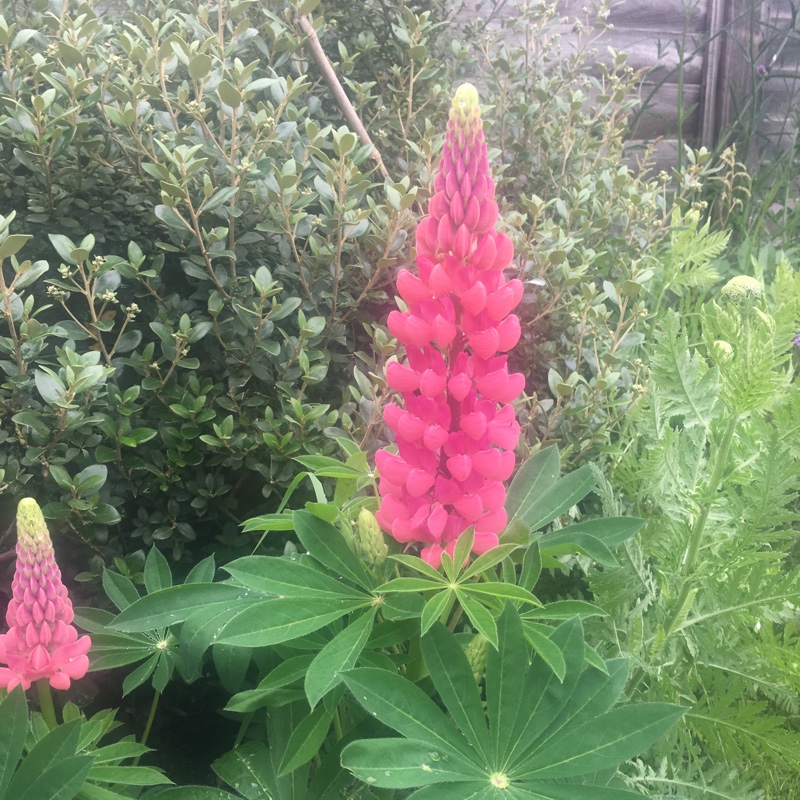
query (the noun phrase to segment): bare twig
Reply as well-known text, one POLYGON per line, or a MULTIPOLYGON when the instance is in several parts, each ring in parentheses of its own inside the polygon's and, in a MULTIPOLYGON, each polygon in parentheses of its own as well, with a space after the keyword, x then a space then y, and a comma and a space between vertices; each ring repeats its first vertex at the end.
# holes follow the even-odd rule
POLYGON ((379 151, 372 141, 358 114, 346 94, 333 68, 322 47, 316 32, 313 26, 305 15, 299 15, 296 22, 308 38, 308 45, 314 60, 339 107, 352 130, 356 132, 364 145, 369 145, 373 148, 370 154, 384 178, 389 178, 389 174, 384 164, 379 151))

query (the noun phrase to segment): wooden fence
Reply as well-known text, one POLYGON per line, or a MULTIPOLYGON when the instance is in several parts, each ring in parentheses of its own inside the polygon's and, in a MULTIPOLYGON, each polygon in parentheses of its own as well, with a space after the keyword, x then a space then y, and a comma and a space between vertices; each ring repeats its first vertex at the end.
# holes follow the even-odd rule
MULTIPOLYGON (((800 24, 793 8, 793 0, 612 0, 608 21, 613 27, 602 36, 597 47, 604 49, 609 46, 628 54, 628 63, 635 69, 648 71, 641 85, 642 111, 633 130, 633 145, 657 139, 657 161, 667 164, 675 160, 680 138, 691 145, 713 147, 729 138, 733 123, 740 113, 749 114, 755 136, 751 159, 767 157, 771 149, 794 146, 800 109, 800 24)), ((454 0, 458 8, 456 19, 491 17, 490 26, 508 32, 521 0, 454 0)), ((576 17, 588 0, 559 0, 559 14, 576 17)), ((562 40, 567 47, 577 39, 570 26, 565 26, 562 40)))

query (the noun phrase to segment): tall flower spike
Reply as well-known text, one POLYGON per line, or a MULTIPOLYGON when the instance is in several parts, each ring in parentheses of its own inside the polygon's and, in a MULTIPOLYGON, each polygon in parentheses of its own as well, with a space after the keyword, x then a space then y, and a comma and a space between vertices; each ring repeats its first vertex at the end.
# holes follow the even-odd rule
POLYGON ((383 530, 401 542, 422 545, 420 556, 437 568, 444 550, 452 554, 457 537, 467 528, 474 525, 474 552, 481 554, 495 546, 506 523, 504 482, 513 472, 520 429, 511 404, 525 388, 522 373, 509 374, 506 353, 516 345, 521 333, 519 318, 510 313, 521 300, 524 285, 517 279, 506 280, 503 274, 514 256, 510 238, 494 229, 499 214, 489 167, 476 88, 464 83, 454 96, 442 155, 427 216, 416 229, 417 275, 402 269, 397 276, 397 291, 409 310, 391 312, 387 323, 394 336, 405 346, 406 360, 389 364, 386 371, 387 385, 402 396, 403 406, 391 404, 385 408, 385 421, 396 437, 398 454, 383 450, 376 454, 382 503, 376 516, 383 530))
POLYGON ((52 688, 68 690, 71 680, 81 678, 86 674, 89 664, 87 654, 92 642, 88 636, 79 637, 76 628, 71 624, 74 616, 72 606, 55 560, 51 539, 40 508, 32 498, 20 500, 17 511, 17 557, 15 574, 12 584, 13 597, 5 615, 10 631, 0 636, 0 664, 8 665, 0 668, 0 687, 10 691, 20 683, 25 691, 37 680, 47 678, 52 688))

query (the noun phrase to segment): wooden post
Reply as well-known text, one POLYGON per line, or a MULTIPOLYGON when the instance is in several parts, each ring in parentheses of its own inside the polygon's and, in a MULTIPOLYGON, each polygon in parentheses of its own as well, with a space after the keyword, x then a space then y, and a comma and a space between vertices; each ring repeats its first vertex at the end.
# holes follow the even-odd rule
POLYGON ((701 143, 708 147, 713 147, 726 140, 736 119, 751 93, 753 86, 753 38, 756 34, 762 0, 709 0, 708 17, 709 21, 708 34, 709 38, 704 75, 704 92, 701 143))

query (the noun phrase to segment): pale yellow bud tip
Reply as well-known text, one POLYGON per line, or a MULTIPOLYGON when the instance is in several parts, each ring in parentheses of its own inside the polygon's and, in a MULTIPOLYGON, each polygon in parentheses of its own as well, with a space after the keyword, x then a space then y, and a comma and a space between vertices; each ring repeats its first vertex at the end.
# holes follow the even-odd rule
POLYGON ((455 116, 463 123, 469 119, 480 115, 479 98, 477 90, 472 84, 464 83, 457 89, 452 102, 452 110, 451 115, 455 116))
POLYGON ((49 540, 49 533, 41 509, 36 501, 32 498, 25 498, 19 501, 17 512, 17 534, 19 539, 26 538, 35 542, 49 540))

